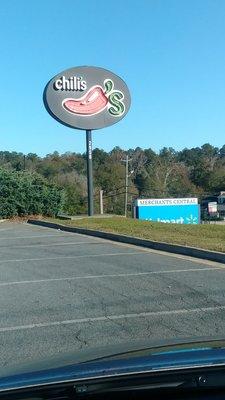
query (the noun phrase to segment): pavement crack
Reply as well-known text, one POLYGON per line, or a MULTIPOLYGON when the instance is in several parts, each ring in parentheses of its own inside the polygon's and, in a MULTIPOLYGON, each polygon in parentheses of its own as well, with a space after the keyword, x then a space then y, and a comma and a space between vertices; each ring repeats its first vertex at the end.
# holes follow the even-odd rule
POLYGON ((75 338, 81 345, 80 349, 81 348, 82 348, 88 345, 87 341, 84 339, 83 339, 80 337, 81 333, 81 329, 79 329, 74 335, 75 338))

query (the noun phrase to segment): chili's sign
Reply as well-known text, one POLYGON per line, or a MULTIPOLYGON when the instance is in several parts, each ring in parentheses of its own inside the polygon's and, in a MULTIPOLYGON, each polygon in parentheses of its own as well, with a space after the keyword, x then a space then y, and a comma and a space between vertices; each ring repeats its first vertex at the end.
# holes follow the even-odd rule
POLYGON ((131 101, 129 91, 127 85, 121 78, 109 71, 98 67, 93 67, 86 66, 82 67, 77 67, 69 69, 60 73, 49 81, 44 90, 44 103, 47 110, 52 116, 60 122, 68 126, 79 129, 88 130, 99 129, 114 124, 123 118, 129 110, 131 101))

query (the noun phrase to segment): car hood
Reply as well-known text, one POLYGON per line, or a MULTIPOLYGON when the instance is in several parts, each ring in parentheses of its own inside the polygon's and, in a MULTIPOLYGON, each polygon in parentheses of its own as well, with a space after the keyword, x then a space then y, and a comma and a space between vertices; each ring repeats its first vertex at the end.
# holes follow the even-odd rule
POLYGON ((68 354, 58 357, 52 357, 40 362, 25 364, 21 366, 8 369, 5 368, 0 370, 0 392, 4 390, 27 387, 46 385, 57 383, 87 380, 103 377, 118 376, 169 370, 185 369, 197 367, 225 365, 225 338, 198 338, 196 339, 184 339, 165 341, 152 341, 125 343, 115 346, 111 346, 77 352, 73 354, 68 354))

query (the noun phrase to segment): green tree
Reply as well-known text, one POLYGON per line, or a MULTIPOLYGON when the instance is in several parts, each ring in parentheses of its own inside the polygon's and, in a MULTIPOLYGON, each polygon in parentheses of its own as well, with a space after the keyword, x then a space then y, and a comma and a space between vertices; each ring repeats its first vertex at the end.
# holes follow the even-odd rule
POLYGON ((77 173, 76 171, 66 173, 62 173, 58 175, 54 178, 54 182, 63 189, 62 210, 65 213, 69 215, 76 215, 84 213, 87 211, 87 190, 86 177, 77 173))

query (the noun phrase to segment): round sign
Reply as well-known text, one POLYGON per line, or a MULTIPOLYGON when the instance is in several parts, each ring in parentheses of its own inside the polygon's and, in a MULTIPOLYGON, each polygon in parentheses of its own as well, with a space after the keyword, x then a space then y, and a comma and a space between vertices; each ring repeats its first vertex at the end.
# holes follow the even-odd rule
POLYGON ((60 73, 50 80, 46 86, 44 92, 44 103, 46 108, 50 115, 60 122, 66 125, 77 129, 88 130, 99 129, 113 124, 119 121, 125 116, 129 109, 131 100, 129 91, 125 82, 116 75, 109 71, 98 67, 82 66, 84 67, 77 67, 66 70, 60 73))

